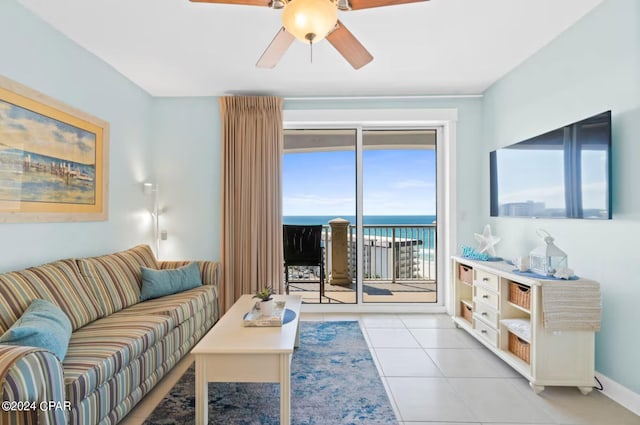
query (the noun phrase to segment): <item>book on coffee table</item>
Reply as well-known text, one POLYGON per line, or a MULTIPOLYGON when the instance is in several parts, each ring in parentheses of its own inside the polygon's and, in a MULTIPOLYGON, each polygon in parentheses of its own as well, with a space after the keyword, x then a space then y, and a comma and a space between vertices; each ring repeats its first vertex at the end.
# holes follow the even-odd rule
POLYGON ((248 327, 271 327, 282 326, 286 308, 286 303, 283 301, 276 301, 271 315, 266 316, 257 308, 258 302, 252 307, 251 311, 245 314, 243 318, 243 326, 248 327))

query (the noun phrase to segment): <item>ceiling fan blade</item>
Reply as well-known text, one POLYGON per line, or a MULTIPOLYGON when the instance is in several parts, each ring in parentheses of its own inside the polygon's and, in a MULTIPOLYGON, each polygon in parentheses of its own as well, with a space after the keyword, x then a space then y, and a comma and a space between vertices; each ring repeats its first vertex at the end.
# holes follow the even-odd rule
POLYGON ((386 6, 399 5, 404 4, 425 1, 429 0, 349 0, 349 4, 351 8, 351 10, 355 10, 371 8, 386 6))
POLYGON ((264 68, 271 68, 275 67, 289 47, 296 38, 283 27, 282 27, 273 39, 261 56, 256 64, 257 67, 264 68))
POLYGON ((329 33, 326 37, 330 44, 351 64, 354 69, 359 69, 373 60, 373 57, 348 29, 338 19, 336 29, 329 33))
POLYGON ((262 6, 269 7, 271 3, 271 0, 189 0, 192 2, 214 3, 219 4, 247 5, 254 6, 262 6))

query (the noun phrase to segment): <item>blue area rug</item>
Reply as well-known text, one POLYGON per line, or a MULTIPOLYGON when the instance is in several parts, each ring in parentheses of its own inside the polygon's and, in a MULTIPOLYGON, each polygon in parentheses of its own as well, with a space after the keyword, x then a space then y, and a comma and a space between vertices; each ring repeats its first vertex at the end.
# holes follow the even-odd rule
MULTIPOLYGON (((393 410, 366 343, 357 322, 301 322, 301 345, 294 353, 292 361, 291 398, 292 425, 328 425, 332 424, 377 425, 392 425, 397 423, 393 410)), ((279 425, 279 384, 227 383, 209 383, 209 424, 231 425, 279 425)), ((192 366, 149 417, 144 425, 191 425, 195 423, 194 370, 192 366)))

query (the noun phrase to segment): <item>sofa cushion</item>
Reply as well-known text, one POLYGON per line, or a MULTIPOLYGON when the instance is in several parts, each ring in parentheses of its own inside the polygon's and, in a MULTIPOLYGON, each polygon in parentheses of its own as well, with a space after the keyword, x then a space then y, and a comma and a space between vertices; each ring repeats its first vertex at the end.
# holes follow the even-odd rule
POLYGON ((124 315, 120 313, 116 313, 110 316, 96 321, 73 333, 66 356, 63 363, 65 383, 67 390, 67 396, 73 405, 79 402, 98 387, 102 385, 134 361, 143 353, 160 341, 174 329, 176 325, 171 317, 158 315, 124 315))
POLYGON ((207 304, 212 304, 217 303, 217 295, 216 288, 212 286, 201 286, 180 293, 142 302, 134 306, 128 308, 119 313, 129 315, 156 314, 170 317, 174 320, 176 324, 180 324, 196 313, 203 310, 207 304))
POLYGON ((140 300, 143 301, 160 297, 174 294, 198 287, 202 285, 199 269, 197 263, 189 263, 188 265, 176 269, 164 270, 158 270, 141 267, 142 279, 141 295, 140 300))
POLYGON ((9 330, 0 336, 0 344, 37 347, 51 351, 58 359, 62 361, 66 354, 70 337, 72 332, 70 320, 60 308, 48 301, 39 299, 34 299, 20 318, 13 324, 9 330))
MULTIPOLYGON (((138 358, 145 355, 148 349, 160 342, 169 346, 163 347, 162 356, 174 355, 176 350, 190 340, 191 347, 218 318, 214 317, 217 303, 215 288, 211 286, 203 286, 188 291, 140 303, 116 313, 106 318, 100 319, 73 333, 63 365, 67 397, 74 406, 79 403, 96 389, 104 384, 138 358), (164 338, 174 332, 180 338, 175 341, 164 338)), ((151 373, 145 369, 144 373, 151 373)))
POLYGON ((149 246, 145 245, 139 245, 131 249, 103 256, 87 258, 77 260, 80 271, 87 281, 90 288, 98 302, 104 316, 108 316, 127 307, 139 302, 142 277, 141 276, 141 266, 153 269, 158 269, 158 264, 149 246))
POLYGON ((62 260, 55 262, 15 272, 0 274, 0 332, 3 333, 12 326, 24 312, 33 299, 43 299, 51 302, 59 307, 66 314, 75 330, 101 317, 101 313, 93 295, 83 282, 77 266, 74 260, 62 260))
MULTIPOLYGON (((212 312, 213 306, 209 305, 206 309, 191 317, 180 326, 175 328, 166 336, 125 368, 115 375, 104 384, 97 387, 83 399, 72 402, 72 409, 69 413, 69 425, 104 424, 114 424, 120 421, 139 400, 182 358, 187 355, 195 344, 211 327, 213 323, 212 312)), ((73 382, 68 382, 67 387, 68 392, 73 386, 73 382)))

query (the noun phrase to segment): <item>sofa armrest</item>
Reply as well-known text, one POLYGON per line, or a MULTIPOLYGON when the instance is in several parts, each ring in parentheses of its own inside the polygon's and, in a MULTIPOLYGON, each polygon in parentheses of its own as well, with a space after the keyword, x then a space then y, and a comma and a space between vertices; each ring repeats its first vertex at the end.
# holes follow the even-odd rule
POLYGON ((39 348, 7 345, 0 344, 0 390, 3 404, 0 413, 0 423, 17 424, 37 423, 41 425, 67 425, 70 405, 65 399, 64 381, 61 362, 50 352, 39 348))
MULTIPOLYGON (((214 261, 193 261, 194 262, 198 264, 203 285, 214 285, 218 290, 218 275, 219 263, 214 261)), ((157 261, 161 269, 175 269, 186 265, 192 262, 192 261, 157 261)))

